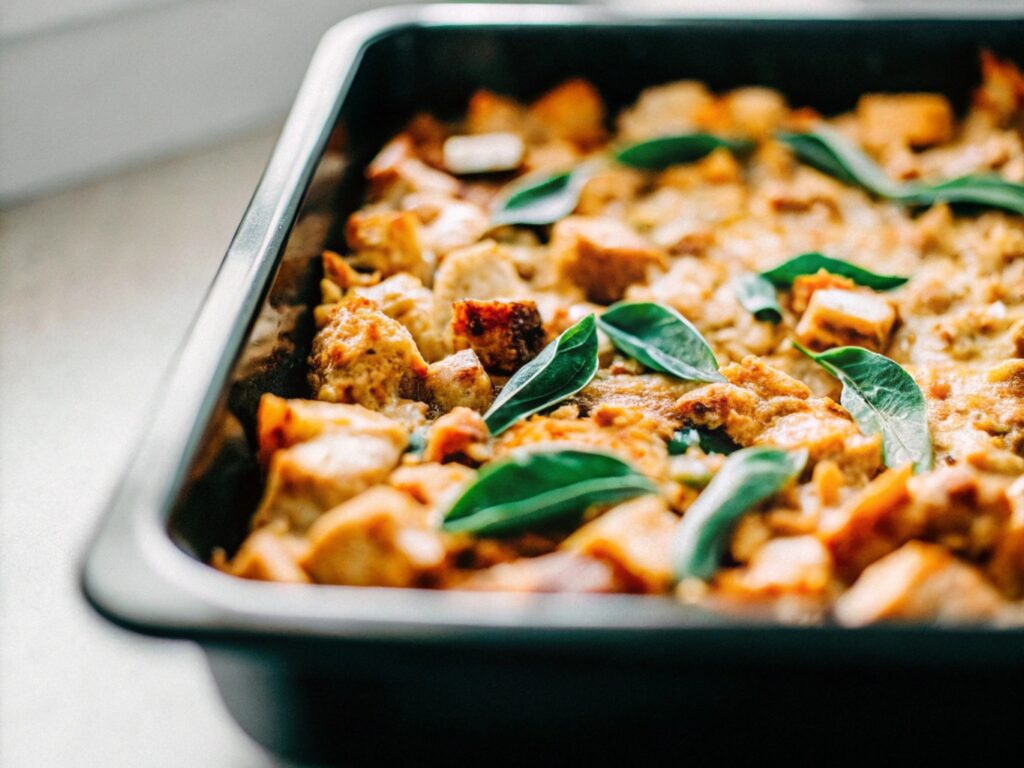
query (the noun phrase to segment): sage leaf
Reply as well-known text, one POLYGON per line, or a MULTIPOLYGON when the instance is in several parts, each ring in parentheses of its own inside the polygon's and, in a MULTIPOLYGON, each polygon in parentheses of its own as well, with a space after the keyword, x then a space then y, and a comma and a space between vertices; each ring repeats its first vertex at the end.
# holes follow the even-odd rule
POLYGON ((609 504, 657 491, 657 485, 625 462, 609 454, 579 450, 521 452, 485 467, 445 515, 442 529, 451 532, 463 531, 489 535, 514 533, 538 526, 570 519, 595 504, 609 504))
POLYGON ((914 379, 897 363, 880 354, 856 346, 838 347, 816 354, 797 344, 798 349, 843 383, 841 403, 865 435, 882 434, 885 466, 898 467, 913 462, 915 473, 932 469, 933 459, 925 399, 914 379))
POLYGON ((754 446, 737 451, 728 458, 696 500, 686 511, 675 534, 672 552, 674 570, 677 580, 696 578, 706 580, 713 576, 719 566, 734 526, 743 515, 759 503, 775 494, 803 470, 807 457, 806 450, 788 451, 766 446, 754 446))
POLYGON ((709 345, 693 325, 674 309, 650 302, 621 302, 612 306, 598 318, 598 325, 616 347, 652 370, 665 373, 684 380, 707 382, 725 381, 718 369, 718 363, 709 345))
POLYGON ((859 186, 880 197, 899 198, 904 192, 904 186, 890 177, 856 145, 834 130, 826 126, 819 126, 814 131, 806 133, 779 133, 778 138, 790 147, 799 159, 809 165, 848 184, 859 186))
POLYGON ((743 139, 729 139, 706 133, 691 133, 658 137, 632 144, 618 151, 615 156, 616 160, 626 165, 648 170, 660 170, 672 165, 691 162, 706 156, 714 150, 723 147, 735 153, 748 151, 755 146, 753 142, 743 139))
POLYGON ((600 166, 597 162, 586 162, 571 170, 551 174, 531 175, 514 182, 499 199, 492 212, 491 226, 516 224, 537 226, 551 224, 573 213, 578 203, 581 192, 587 181, 596 173, 600 166))
POLYGON ((777 324, 782 320, 782 310, 777 298, 775 285, 763 276, 756 274, 746 274, 740 276, 734 283, 735 294, 741 306, 749 312, 759 321, 777 324))
POLYGON ((913 205, 930 205, 940 202, 955 204, 967 204, 1007 210, 1024 216, 1024 184, 1014 183, 995 175, 966 175, 949 180, 922 186, 910 185, 900 200, 913 205))
POLYGON ((841 259, 832 258, 816 252, 798 255, 771 269, 761 273, 761 277, 780 288, 791 286, 796 278, 803 275, 812 275, 823 269, 831 274, 847 277, 857 284, 877 290, 888 290, 904 284, 908 281, 908 277, 878 274, 841 259))
POLYGON ((598 341, 594 316, 588 314, 549 344, 532 360, 521 367, 508 381, 483 417, 492 435, 497 435, 519 420, 554 404, 576 393, 588 384, 598 369, 597 349, 598 341))
POLYGON ((778 138, 789 146, 800 160, 846 183, 859 186, 874 194, 903 204, 927 206, 940 202, 974 205, 1005 210, 1024 215, 1024 185, 1009 181, 993 174, 970 174, 952 179, 935 182, 902 183, 892 179, 857 146, 837 132, 825 126, 819 126, 814 131, 806 133, 779 133, 778 138))
POLYGON ((699 446, 704 453, 709 454, 715 453, 727 455, 739 450, 740 446, 733 441, 722 429, 710 430, 692 427, 687 427, 674 432, 668 443, 668 450, 670 455, 678 455, 685 454, 690 447, 699 446))

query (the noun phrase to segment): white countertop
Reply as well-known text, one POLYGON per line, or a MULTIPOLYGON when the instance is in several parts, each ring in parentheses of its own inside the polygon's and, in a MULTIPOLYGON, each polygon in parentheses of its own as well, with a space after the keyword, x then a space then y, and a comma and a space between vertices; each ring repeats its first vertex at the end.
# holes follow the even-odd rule
POLYGON ((149 399, 209 284, 273 145, 276 128, 0 213, 0 648, 0 763, 8 768, 167 766, 247 768, 274 765, 237 727, 223 709, 200 652, 190 644, 143 639, 114 628, 93 614, 79 595, 76 570, 98 514, 143 421, 149 399))

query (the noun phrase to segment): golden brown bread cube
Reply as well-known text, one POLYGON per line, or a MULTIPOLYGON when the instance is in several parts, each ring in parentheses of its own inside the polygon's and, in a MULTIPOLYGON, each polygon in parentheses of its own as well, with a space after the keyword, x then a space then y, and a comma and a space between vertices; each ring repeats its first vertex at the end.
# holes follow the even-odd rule
POLYGON ((502 563, 477 571, 460 583, 454 584, 455 588, 477 591, 540 593, 557 592, 584 593, 605 593, 618 591, 619 587, 613 568, 607 563, 576 553, 562 551, 535 557, 523 558, 507 563, 502 563))
POLYGON ((437 580, 445 566, 446 552, 442 536, 431 527, 428 508, 397 489, 387 486, 376 486, 362 493, 326 513, 313 524, 308 532, 309 550, 300 562, 315 582, 327 584, 400 587, 429 586, 437 580))
POLYGON ((769 598, 784 595, 797 595, 811 597, 822 597, 829 586, 832 575, 832 558, 827 548, 813 535, 774 538, 764 543, 753 554, 749 563, 745 568, 722 572, 716 582, 725 594, 743 599, 769 598))
POLYGON ((605 140, 607 133, 604 125, 605 109, 600 95, 590 83, 581 79, 574 79, 565 82, 545 94, 530 106, 530 115, 558 138, 570 141, 586 149, 592 148, 605 140))
POLYGON ((476 411, 463 407, 457 407, 451 411, 441 416, 431 427, 423 455, 424 461, 442 463, 455 460, 467 463, 481 463, 490 458, 490 449, 488 443, 490 436, 489 430, 481 415, 476 411))
POLYGON ((355 403, 376 409, 393 405, 427 373, 427 366, 408 330, 397 321, 385 315, 373 301, 356 295, 329 310, 326 324, 314 337, 310 359, 310 383, 318 399, 334 402, 355 403))
POLYGON ((905 145, 916 148, 926 147, 949 141, 953 133, 953 111, 947 99, 940 94, 928 93, 906 93, 902 94, 866 94, 859 99, 856 112, 862 141, 868 147, 881 148, 893 145, 905 145))
POLYGON ((258 527, 274 520, 284 521, 286 528, 302 531, 325 510, 384 480, 399 461, 408 441, 408 430, 391 418, 355 405, 299 400, 287 400, 264 394, 258 414, 258 430, 261 457, 268 468, 267 484, 259 509, 254 517, 254 526, 258 527))
POLYGON ((349 219, 346 228, 346 240, 349 247, 353 251, 352 262, 354 266, 364 269, 379 271, 384 277, 407 271, 425 283, 430 281, 434 266, 433 254, 424 249, 421 239, 421 226, 416 216, 412 212, 401 211, 371 210, 355 212, 349 219))
POLYGON ((274 525, 265 527, 252 532, 246 539, 230 562, 226 560, 223 550, 217 550, 214 555, 213 563, 218 569, 235 576, 248 579, 292 583, 308 583, 310 579, 304 570, 299 566, 298 561, 305 551, 305 541, 297 537, 287 534, 283 526, 274 525))
POLYGON ((888 300, 868 291, 825 288, 815 290, 795 330, 800 341, 809 348, 820 351, 837 346, 854 345, 877 351, 885 350, 896 318, 895 310, 888 300))
POLYGON ((975 568, 959 561, 943 547, 918 541, 911 541, 867 568, 856 582, 835 603, 835 615, 840 623, 850 626, 860 626, 881 621, 979 622, 996 618, 1002 607, 1002 600, 997 592, 975 568))
POLYGON ((486 240, 471 246, 458 249, 448 254, 438 269, 434 281, 434 321, 439 329, 446 329, 452 317, 452 303, 462 299, 501 299, 527 297, 530 290, 519 275, 508 249, 491 240, 486 240))
POLYGON ((671 558, 670 553, 673 535, 679 519, 668 510, 665 501, 655 496, 644 496, 618 505, 579 529, 561 544, 562 549, 580 553, 611 565, 618 575, 620 581, 628 587, 629 591, 657 593, 667 590, 672 580, 671 558))
POLYGON ((353 288, 351 294, 372 300, 389 317, 399 322, 408 330, 425 360, 434 361, 441 359, 447 350, 443 335, 434 322, 433 294, 419 279, 408 273, 398 273, 375 285, 353 288))
POLYGON ((487 410, 494 398, 492 383, 475 352, 471 349, 465 349, 450 355, 430 365, 428 369, 425 382, 427 390, 432 401, 442 412, 448 412, 457 407, 463 406, 482 413, 487 410))
POLYGON ((602 304, 608 304, 620 300, 630 285, 647 282, 649 271, 662 271, 668 267, 668 260, 663 252, 638 234, 627 224, 617 219, 602 217, 571 216, 559 221, 553 228, 551 253, 564 278, 582 288, 588 300, 602 304))
POLYGON ((509 376, 535 357, 545 346, 545 334, 542 320, 535 302, 531 300, 510 301, 466 299, 453 303, 452 333, 453 343, 455 350, 472 349, 487 372, 509 376))

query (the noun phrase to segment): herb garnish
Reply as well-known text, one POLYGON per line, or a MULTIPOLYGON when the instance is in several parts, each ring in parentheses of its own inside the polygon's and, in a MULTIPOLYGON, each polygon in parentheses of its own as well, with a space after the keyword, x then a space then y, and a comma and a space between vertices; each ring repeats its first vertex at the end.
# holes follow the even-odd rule
POLYGON ((570 519, 595 504, 609 504, 657 491, 656 485, 625 462, 609 454, 578 450, 522 452, 486 466, 445 515, 443 529, 450 532, 463 531, 489 535, 514 533, 542 525, 570 519))
POLYGON ((885 465, 889 467, 898 467, 912 462, 916 473, 931 469, 933 460, 925 399, 914 379, 900 365, 884 356, 859 347, 852 346, 833 348, 817 355, 794 341, 798 349, 842 382, 841 404, 850 414, 861 431, 867 435, 882 434, 885 465))
POLYGON ((807 457, 806 450, 790 451, 764 446, 754 446, 737 451, 728 458, 696 500, 685 512, 673 542, 673 564, 677 581, 688 578, 709 579, 717 570, 735 524, 748 510, 776 493, 803 470, 807 457))
POLYGON ((734 284, 736 297, 742 307, 752 314, 759 321, 777 324, 782 320, 782 309, 778 302, 774 285, 762 275, 754 274, 744 274, 737 278, 734 284))
POLYGON ((680 379, 703 382, 720 382, 726 379, 719 373, 717 361, 709 345, 693 325, 674 309, 650 302, 621 302, 612 306, 598 318, 598 325, 609 337, 615 346, 652 370, 669 374, 680 379))
POLYGON ((761 276, 779 288, 790 287, 798 276, 812 275, 823 269, 829 273, 849 278, 856 284, 878 290, 888 290, 904 284, 910 279, 902 276, 878 274, 841 259, 832 258, 816 252, 811 252, 796 256, 773 268, 761 273, 761 276))
POLYGON ((690 447, 699 446, 704 453, 709 454, 715 453, 727 455, 739 450, 740 446, 733 441, 721 428, 712 430, 692 427, 687 427, 674 432, 668 443, 668 451, 670 455, 684 455, 690 447))
POLYGON ((823 172, 849 184, 859 186, 878 196, 905 204, 928 206, 939 202, 962 203, 1002 209, 1024 215, 1024 185, 1008 181, 993 174, 971 174, 947 180, 930 183, 903 183, 890 178, 860 148, 837 132, 826 126, 819 126, 814 131, 805 133, 781 133, 777 137, 789 146, 800 160, 823 172))
POLYGON ((691 162, 701 158, 719 148, 725 148, 735 153, 748 151, 755 145, 752 141, 741 139, 727 139, 712 134, 698 133, 664 136, 638 142, 621 149, 614 156, 620 163, 647 170, 660 170, 672 165, 691 162))
POLYGON ((598 366, 597 352, 598 344, 594 315, 587 315, 549 344, 532 360, 521 367, 508 381, 484 417, 491 434, 496 436, 520 419, 533 414, 574 394, 587 385, 596 373, 598 366))
POLYGON ((492 211, 491 226, 516 224, 529 225, 544 225, 551 224, 573 213, 578 203, 581 192, 586 183, 599 169, 598 162, 584 162, 572 169, 551 174, 532 174, 514 182, 499 200, 492 211))

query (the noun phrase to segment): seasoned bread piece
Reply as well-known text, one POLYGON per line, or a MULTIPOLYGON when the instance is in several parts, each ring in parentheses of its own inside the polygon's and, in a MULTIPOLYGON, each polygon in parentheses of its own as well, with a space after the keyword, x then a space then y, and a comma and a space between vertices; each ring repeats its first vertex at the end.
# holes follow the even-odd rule
POLYGON ((607 563, 572 552, 556 552, 538 557, 521 558, 509 563, 502 563, 477 571, 464 580, 453 584, 454 588, 479 591, 545 593, 552 592, 591 593, 604 593, 620 591, 613 568, 607 563))
POLYGON ((505 299, 524 298, 529 295, 529 289, 520 277, 508 250, 491 240, 487 240, 475 245, 457 250, 447 255, 437 272, 434 283, 434 318, 438 328, 445 329, 451 320, 454 302, 464 299, 505 299))
POLYGON ((359 406, 298 400, 286 400, 267 394, 262 398, 258 416, 258 429, 261 457, 268 466, 267 484, 259 509, 254 517, 254 528, 280 519, 292 530, 303 531, 325 510, 384 480, 399 461, 408 441, 408 431, 397 421, 359 406))
POLYGON ((318 399, 334 402, 355 403, 377 409, 395 405, 404 393, 411 390, 414 382, 426 375, 427 366, 408 330, 398 322, 385 315, 372 300, 354 295, 329 311, 326 324, 314 337, 310 359, 310 383, 318 399))
POLYGON ((433 306, 433 294, 419 279, 407 273, 398 273, 374 286, 353 288, 352 294, 370 299, 389 317, 398 321, 408 330, 426 361, 435 361, 441 359, 446 351, 443 335, 434 323, 433 306))
POLYGON ((556 412, 550 416, 535 416, 516 423, 497 438, 494 455, 495 459, 521 448, 545 449, 577 447, 586 450, 597 450, 616 454, 655 480, 664 480, 668 469, 668 456, 665 442, 659 437, 652 421, 641 411, 623 407, 602 405, 594 409, 588 419, 575 418, 575 414, 556 412))
POLYGON ((953 134, 953 111, 947 99, 940 94, 928 93, 903 93, 899 94, 866 94, 859 99, 856 112, 861 139, 866 146, 878 149, 894 145, 921 148, 949 141, 953 134))
POLYGON ((806 385, 755 357, 747 356, 739 363, 731 363, 720 370, 729 382, 709 384, 693 390, 679 399, 675 406, 681 417, 690 424, 714 429, 723 427, 731 439, 743 446, 763 444, 795 449, 807 448, 811 463, 831 458, 852 478, 871 477, 881 464, 881 439, 879 435, 864 436, 841 406, 829 398, 814 398, 806 385))
POLYGON ((852 586, 836 601, 835 614, 840 623, 850 626, 859 626, 881 621, 979 622, 994 619, 999 613, 1003 604, 1000 596, 975 568, 959 561, 943 548, 935 545, 913 541, 869 567, 852 586))
POLYGON ((701 119, 713 107, 714 99, 702 82, 693 81, 678 81, 644 89, 635 104, 621 113, 618 120, 619 138, 625 141, 637 141, 658 136, 687 133, 698 130, 701 119))
POLYGON ((402 211, 369 210, 356 212, 349 218, 346 228, 346 238, 348 246, 354 252, 351 258, 352 264, 358 268, 378 271, 385 277, 401 272, 408 272, 427 284, 431 280, 434 264, 434 255, 425 250, 421 242, 421 229, 419 221, 413 213, 402 211))
POLYGON ((577 552, 607 563, 613 567, 619 579, 630 591, 654 593, 664 592, 669 588, 672 578, 670 553, 673 534, 679 519, 668 510, 664 501, 656 496, 643 496, 618 505, 579 529, 561 544, 561 549, 577 552))
POLYGON ((545 345, 545 334, 542 320, 535 302, 531 300, 510 301, 466 299, 453 303, 452 333, 453 345, 456 350, 472 349, 485 369, 490 373, 510 375, 535 357, 545 345))
POLYGON ((329 584, 399 587, 428 586, 438 581, 445 564, 446 552, 442 537, 430 526, 429 509, 401 491, 388 486, 378 486, 368 490, 327 512, 311 526, 308 536, 309 550, 300 562, 315 582, 329 584))
POLYGON ((482 463, 490 457, 488 442, 490 435, 488 428, 481 415, 477 412, 465 407, 457 407, 439 418, 431 427, 423 455, 424 461, 442 463, 454 460, 471 463, 482 463))
POLYGON ((827 548, 812 534, 771 539, 758 548, 745 568, 724 571, 718 575, 717 584, 727 596, 743 599, 760 599, 791 595, 820 598, 825 594, 832 576, 832 558, 827 548))
POLYGON ((887 300, 869 291, 823 288, 814 291, 796 329, 796 333, 802 343, 812 349, 820 351, 836 346, 860 346, 876 351, 885 350, 896 316, 893 307, 887 300))
POLYGON ((564 278, 582 288, 588 300, 599 303, 608 304, 620 300, 630 285, 646 282, 650 271, 661 271, 667 268, 668 262, 664 253, 635 232, 630 226, 620 220, 606 217, 572 216, 561 220, 554 226, 551 245, 551 255, 564 278))
POLYGON ((305 551, 306 542, 302 539, 286 533, 283 525, 271 525, 252 532, 246 539, 230 562, 226 560, 223 550, 215 552, 213 564, 219 569, 232 575, 248 579, 292 583, 308 583, 310 579, 304 570, 299 566, 298 561, 305 551))
POLYGON ((425 382, 428 393, 435 406, 445 413, 457 407, 463 406, 482 413, 488 409, 494 398, 493 388, 489 377, 473 349, 464 349, 430 365, 428 369, 425 382))
POLYGON ((600 95, 590 83, 581 79, 574 79, 565 82, 545 94, 530 106, 530 116, 542 125, 555 137, 572 142, 584 149, 589 149, 604 141, 607 135, 604 125, 605 109, 600 95))

